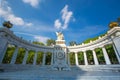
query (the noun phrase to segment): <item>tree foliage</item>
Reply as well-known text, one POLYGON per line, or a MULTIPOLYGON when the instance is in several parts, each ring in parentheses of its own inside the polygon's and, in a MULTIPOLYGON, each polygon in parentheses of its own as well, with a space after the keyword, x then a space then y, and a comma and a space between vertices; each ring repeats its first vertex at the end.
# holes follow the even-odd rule
POLYGON ((52 53, 48 52, 47 53, 45 63, 46 65, 50 65, 51 63, 52 53))
POLYGON ((48 39, 46 44, 48 45, 46 46, 50 46, 55 45, 55 40, 51 39, 48 39))
POLYGON ((84 57, 83 52, 78 52, 78 61, 79 65, 83 65, 84 63, 84 57))
POLYGON ((118 64, 118 63, 117 56, 116 58, 115 52, 112 45, 107 45, 106 48, 109 58, 112 64, 118 64))
POLYGON ((102 49, 100 48, 96 48, 95 50, 96 54, 99 64, 105 64, 105 60, 102 49))
POLYGON ((44 53, 40 51, 37 53, 37 58, 36 63, 41 65, 42 64, 43 56, 44 53))
POLYGON ((25 53, 26 52, 24 48, 19 48, 18 55, 17 53, 17 58, 15 63, 17 64, 21 64, 23 60, 25 53))
POLYGON ((118 17, 117 20, 119 27, 120 25, 120 17, 118 17))
POLYGON ((70 41, 69 44, 69 46, 72 46, 77 45, 76 41, 70 41))
POLYGON ((45 45, 43 42, 33 41, 33 44, 35 44, 43 46, 45 45))
POLYGON ((93 54, 91 50, 87 50, 89 51, 86 51, 87 56, 88 64, 93 65, 94 63, 93 54))
POLYGON ((75 65, 75 55, 72 51, 69 55, 68 53, 70 59, 70 63, 71 65, 75 65))

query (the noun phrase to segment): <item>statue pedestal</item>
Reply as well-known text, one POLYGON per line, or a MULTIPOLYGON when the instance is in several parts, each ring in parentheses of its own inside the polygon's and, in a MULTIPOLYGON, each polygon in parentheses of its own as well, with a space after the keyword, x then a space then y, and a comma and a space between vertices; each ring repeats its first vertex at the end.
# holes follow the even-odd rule
POLYGON ((63 47, 66 47, 65 40, 56 40, 56 45, 63 47))
POLYGON ((54 63, 52 67, 52 70, 60 70, 58 71, 65 70, 70 70, 70 68, 67 63, 67 59, 68 61, 67 56, 67 48, 65 42, 65 40, 56 40, 56 45, 54 47, 54 63))
POLYGON ((65 70, 70 70, 70 68, 67 63, 67 59, 68 61, 67 56, 67 48, 65 43, 64 36, 61 32, 56 32, 57 37, 56 44, 54 47, 54 57, 53 55, 54 59, 53 63, 54 62, 53 64, 52 69, 53 70, 60 70, 58 71, 65 70))

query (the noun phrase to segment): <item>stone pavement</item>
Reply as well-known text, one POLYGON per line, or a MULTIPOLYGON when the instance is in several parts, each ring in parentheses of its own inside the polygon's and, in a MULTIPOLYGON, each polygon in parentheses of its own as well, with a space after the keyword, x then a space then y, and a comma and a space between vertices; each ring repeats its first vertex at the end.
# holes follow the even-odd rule
POLYGON ((0 80, 120 80, 120 71, 110 71, 112 70, 106 71, 107 70, 103 71, 91 70, 86 71, 79 69, 74 69, 74 66, 71 71, 54 71, 46 68, 42 68, 34 67, 32 68, 31 68, 27 70, 21 70, 23 69, 15 71, 14 69, 14 71, 10 71, 0 72, 0 80))

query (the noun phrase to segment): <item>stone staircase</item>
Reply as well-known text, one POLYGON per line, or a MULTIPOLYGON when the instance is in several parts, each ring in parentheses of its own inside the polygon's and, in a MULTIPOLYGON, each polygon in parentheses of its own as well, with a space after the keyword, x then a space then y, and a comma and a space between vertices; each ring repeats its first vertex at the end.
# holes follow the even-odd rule
POLYGON ((0 80, 120 80, 120 65, 114 65, 104 66, 105 65, 98 66, 94 66, 96 65, 92 66, 73 66, 71 67, 71 71, 55 71, 51 70, 50 66, 41 66, 25 65, 0 65, 2 67, 4 67, 5 71, 6 72, 0 72, 0 80))

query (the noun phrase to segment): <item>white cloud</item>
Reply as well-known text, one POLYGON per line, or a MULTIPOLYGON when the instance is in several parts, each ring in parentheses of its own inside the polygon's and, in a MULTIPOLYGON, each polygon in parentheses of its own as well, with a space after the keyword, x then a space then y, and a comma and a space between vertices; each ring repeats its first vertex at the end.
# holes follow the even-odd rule
POLYGON ((61 26, 61 23, 58 18, 57 21, 56 19, 54 25, 58 30, 61 26))
POLYGON ((34 36, 34 39, 37 41, 41 42, 46 43, 46 42, 49 38, 48 37, 40 36, 34 36))
POLYGON ((4 6, 0 7, 0 16, 6 20, 6 21, 10 21, 12 24, 20 26, 31 26, 32 24, 33 23, 28 23, 24 21, 21 17, 18 17, 14 15, 12 10, 10 6, 7 5, 9 4, 5 1, 4 0, 3 5, 4 6))
POLYGON ((21 0, 25 3, 28 3, 29 4, 33 7, 37 7, 39 4, 41 0, 21 0))
POLYGON ((60 23, 60 19, 56 19, 54 23, 55 28, 60 29, 67 29, 69 23, 72 17, 73 13, 72 11, 68 11, 68 5, 64 5, 66 6, 61 10, 62 17, 61 15, 62 21, 60 23), (63 21, 63 25, 62 23, 63 21))

